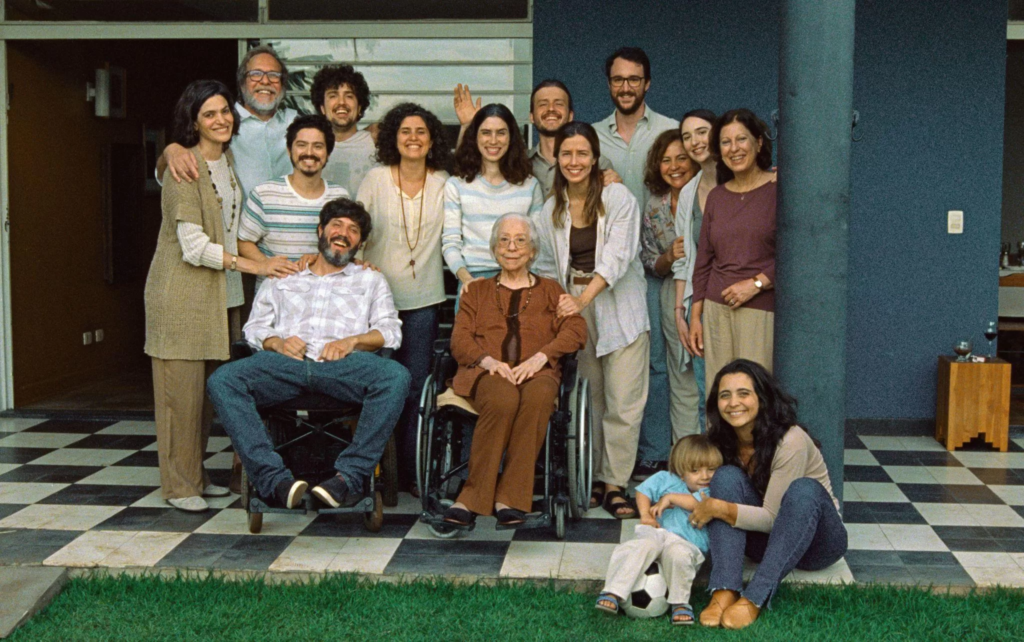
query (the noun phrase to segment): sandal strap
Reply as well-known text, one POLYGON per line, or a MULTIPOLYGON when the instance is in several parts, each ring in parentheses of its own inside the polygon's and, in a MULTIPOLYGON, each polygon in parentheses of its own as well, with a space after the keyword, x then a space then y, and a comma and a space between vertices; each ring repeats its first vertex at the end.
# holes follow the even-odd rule
POLYGON ((690 604, 683 604, 673 605, 671 608, 671 620, 673 624, 694 624, 696 620, 694 612, 690 604), (688 616, 690 620, 676 620, 677 616, 688 616))
POLYGON ((621 606, 621 599, 612 593, 607 592, 603 592, 598 595, 595 605, 596 608, 616 613, 620 612, 621 606), (609 609, 606 605, 600 604, 603 602, 610 602, 614 604, 614 609, 609 609))

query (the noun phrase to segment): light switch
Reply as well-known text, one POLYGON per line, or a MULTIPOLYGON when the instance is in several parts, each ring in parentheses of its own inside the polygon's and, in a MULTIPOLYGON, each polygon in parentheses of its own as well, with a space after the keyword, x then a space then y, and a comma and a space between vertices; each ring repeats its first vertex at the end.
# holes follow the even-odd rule
POLYGON ((948 213, 948 234, 962 234, 964 227, 964 215, 963 211, 957 210, 950 210, 948 213))

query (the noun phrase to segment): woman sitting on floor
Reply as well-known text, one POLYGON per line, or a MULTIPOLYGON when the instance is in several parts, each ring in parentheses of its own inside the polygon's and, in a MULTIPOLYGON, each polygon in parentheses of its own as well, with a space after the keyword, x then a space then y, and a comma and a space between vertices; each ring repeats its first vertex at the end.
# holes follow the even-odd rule
POLYGON ((557 312, 559 299, 565 292, 556 282, 530 273, 528 268, 537 255, 536 236, 531 220, 521 214, 505 214, 496 221, 490 234, 490 248, 501 271, 496 277, 479 280, 464 289, 451 340, 452 357, 460 364, 452 385, 455 394, 469 398, 479 413, 469 456, 469 477, 455 504, 444 512, 445 521, 457 527, 468 528, 478 515, 490 515, 493 509, 500 527, 513 527, 524 523, 532 504, 534 469, 558 392, 561 372, 558 358, 581 349, 586 344, 586 322, 577 313, 559 318, 557 312), (503 453, 504 467, 499 479, 503 453))
POLYGON ((761 364, 738 358, 717 373, 708 397, 708 436, 722 453, 725 465, 717 469, 710 485, 711 498, 697 504, 690 521, 699 528, 708 525, 712 566, 710 582, 711 600, 700 616, 701 625, 739 629, 750 625, 769 602, 782 579, 794 569, 820 570, 840 561, 847 549, 847 534, 821 453, 811 436, 796 423, 796 403, 761 364), (743 554, 760 563, 744 591, 742 586, 743 554))

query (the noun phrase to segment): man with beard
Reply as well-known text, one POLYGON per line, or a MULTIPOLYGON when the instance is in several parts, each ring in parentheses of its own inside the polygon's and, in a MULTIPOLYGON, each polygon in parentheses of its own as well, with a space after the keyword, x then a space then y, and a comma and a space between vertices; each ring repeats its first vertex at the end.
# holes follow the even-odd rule
POLYGON ((256 297, 251 315, 243 330, 247 341, 257 352, 253 356, 223 365, 209 379, 206 390, 259 495, 277 506, 297 508, 309 483, 296 479, 277 454, 256 408, 276 405, 307 393, 324 394, 344 403, 363 404, 352 444, 341 453, 335 463, 336 474, 321 482, 310 491, 331 508, 351 504, 362 496, 364 481, 372 474, 398 419, 411 382, 408 371, 398 363, 373 353, 380 348, 398 348, 402 341, 401 326, 386 280, 380 273, 351 263, 356 253, 371 232, 371 218, 361 205, 344 197, 324 204, 317 229, 319 256, 306 269, 288 277, 264 281, 256 297))
POLYGON ((646 204, 647 192, 643 181, 648 151, 659 134, 668 129, 679 129, 679 122, 655 112, 646 105, 645 96, 650 87, 651 78, 649 58, 642 49, 634 47, 623 47, 614 52, 606 59, 605 68, 611 99, 615 106, 613 114, 594 125, 597 132, 603 157, 607 157, 622 176, 624 183, 638 200, 642 212, 646 204))
POLYGON ((353 195, 357 193, 365 175, 376 163, 375 135, 369 130, 357 130, 357 124, 364 115, 370 104, 370 91, 365 78, 350 65, 328 65, 320 69, 314 77, 311 89, 311 99, 315 109, 329 120, 333 130, 336 143, 324 176, 332 183, 340 185, 353 195))
MULTIPOLYGON (((317 253, 317 227, 321 210, 327 202, 351 195, 346 189, 323 179, 321 175, 335 146, 334 134, 330 123, 321 115, 305 115, 297 118, 288 126, 285 138, 287 151, 293 170, 289 175, 267 181, 253 188, 245 204, 238 229, 239 255, 260 262, 269 262, 268 276, 282 277, 299 271, 296 262, 304 255, 317 253)), ((258 289, 264 278, 259 277, 256 285, 258 289)))
MULTIPOLYGON (((231 140, 231 149, 235 159, 236 172, 244 194, 248 195, 254 187, 271 179, 282 177, 291 171, 288 152, 284 145, 286 129, 298 114, 294 109, 280 107, 285 96, 288 73, 284 64, 272 47, 262 45, 248 51, 241 61, 236 76, 241 103, 236 105, 240 120, 238 133, 231 140)), ((157 165, 157 179, 161 178, 166 167, 174 180, 190 182, 198 177, 198 165, 193 155, 179 145, 172 143, 166 147, 157 165)))

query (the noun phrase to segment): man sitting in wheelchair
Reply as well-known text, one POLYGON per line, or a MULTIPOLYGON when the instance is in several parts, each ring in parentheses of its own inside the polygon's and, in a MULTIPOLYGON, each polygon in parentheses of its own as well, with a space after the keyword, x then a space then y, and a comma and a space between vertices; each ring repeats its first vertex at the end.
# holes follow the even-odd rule
POLYGON ((363 405, 352 442, 335 460, 336 474, 314 486, 311 493, 332 508, 349 505, 362 497, 365 479, 373 473, 400 414, 410 386, 410 375, 402 365, 373 353, 380 348, 398 348, 401 342, 401 326, 386 279, 378 272, 353 264, 353 257, 371 232, 371 218, 361 205, 344 197, 326 203, 321 212, 318 230, 320 255, 305 270, 282 279, 266 279, 257 293, 244 335, 256 354, 221 366, 208 380, 208 394, 258 494, 284 508, 297 508, 308 486, 307 480, 296 480, 274 448, 257 409, 277 405, 308 393, 327 395, 341 402, 363 405))

